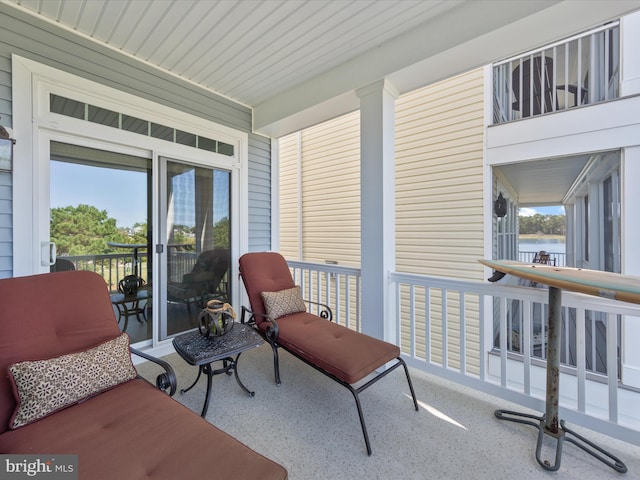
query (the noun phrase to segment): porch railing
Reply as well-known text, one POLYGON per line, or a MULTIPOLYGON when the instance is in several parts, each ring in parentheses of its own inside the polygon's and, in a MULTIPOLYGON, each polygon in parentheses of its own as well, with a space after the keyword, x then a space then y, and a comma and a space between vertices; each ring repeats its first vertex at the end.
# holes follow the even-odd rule
MULTIPOLYGON (((103 277, 108 286, 110 291, 115 292, 118 288, 118 282, 127 275, 133 272, 133 253, 114 253, 112 254, 104 254, 77 256, 70 256, 58 257, 70 260, 74 265, 76 270, 87 270, 97 273, 103 277)), ((147 282, 147 252, 140 252, 138 255, 140 263, 140 276, 147 282)))
POLYGON ((612 22, 604 26, 572 37, 557 43, 493 64, 493 71, 493 123, 498 124, 596 103, 618 98, 619 94, 620 64, 620 30, 618 22, 612 22))
MULTIPOLYGON (((117 291, 119 281, 125 276, 133 273, 133 253, 119 253, 76 256, 64 256, 60 257, 71 261, 77 270, 86 270, 95 272, 102 276, 112 292, 117 291)), ((197 253, 190 251, 182 251, 171 247, 168 252, 168 269, 169 281, 181 282, 184 275, 192 270, 197 260, 197 253)), ((149 283, 147 263, 147 252, 138 252, 140 264, 139 273, 145 282, 149 283)))
POLYGON ((301 287, 304 297, 308 300, 325 304, 331 307, 334 315, 334 321, 358 331, 361 329, 360 318, 360 268, 332 265, 324 265, 313 263, 297 261, 289 261, 288 263, 292 271, 294 282, 301 287))
MULTIPOLYGON (((546 309, 547 289, 509 286, 393 272, 390 276, 390 288, 394 291, 398 341, 406 361, 415 368, 488 393, 544 413, 545 361, 539 334, 534 334, 535 308, 546 309), (514 346, 512 308, 516 303, 522 311, 518 349, 514 346)), ((618 338, 620 332, 619 321, 622 315, 640 316, 640 307, 599 298, 563 292, 563 308, 566 312, 563 332, 570 331, 567 326, 573 317, 575 324, 574 334, 563 336, 563 349, 573 354, 563 356, 560 416, 570 422, 640 445, 640 417, 633 406, 640 402, 640 391, 622 384, 619 380, 618 338), (604 346, 607 368, 601 373, 588 366, 587 358, 595 353, 596 344, 588 338, 589 325, 595 317, 606 329, 604 346)), ((365 319, 359 319, 360 271, 356 268, 301 262, 289 262, 296 283, 301 285, 306 297, 325 303, 333 308, 336 321, 359 331, 365 319)))
MULTIPOLYGON (((561 252, 546 252, 549 254, 554 266, 566 266, 566 254, 561 252)), ((535 251, 518 251, 518 259, 519 261, 531 263, 539 252, 535 251)))

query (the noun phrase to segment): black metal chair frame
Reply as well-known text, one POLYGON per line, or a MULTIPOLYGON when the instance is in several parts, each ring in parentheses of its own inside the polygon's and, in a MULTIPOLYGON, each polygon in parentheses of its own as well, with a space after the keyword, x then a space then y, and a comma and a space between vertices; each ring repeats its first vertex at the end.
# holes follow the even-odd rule
MULTIPOLYGON (((157 375, 156 380, 156 387, 171 396, 173 396, 177 388, 177 378, 173 369, 169 363, 161 359, 155 357, 137 349, 130 347, 131 353, 141 357, 158 365, 164 369, 164 373, 157 375)), ((139 374, 138 378, 142 378, 139 374)))
MULTIPOLYGON (((359 394, 377 382, 402 365, 403 366, 412 397, 413 403, 416 411, 420 410, 419 409, 414 389, 406 363, 401 357, 397 357, 395 363, 366 382, 358 387, 352 385, 339 378, 298 354, 282 345, 278 344, 279 328, 276 321, 266 315, 254 312, 242 305, 241 322, 249 324, 258 331, 271 346, 274 358, 274 367, 275 381, 277 385, 281 385, 279 366, 278 348, 280 347, 316 370, 335 381, 349 390, 354 397, 362 430, 368 455, 372 455, 372 451, 361 404, 359 394), (272 324, 265 330, 258 328, 256 321, 256 315, 261 316, 272 324), (245 320, 247 313, 249 318, 245 320)), ((305 303, 318 305, 322 307, 319 317, 331 322, 333 317, 330 307, 324 304, 311 301, 305 299, 305 303)))
MULTIPOLYGON (((193 272, 199 262, 197 261, 191 271, 183 276, 183 281, 179 283, 174 282, 170 282, 168 290, 168 301, 172 303, 180 303, 185 304, 189 315, 191 315, 191 304, 195 305, 198 312, 206 306, 207 301, 214 299, 219 299, 223 301, 228 301, 228 290, 226 282, 224 280, 229 270, 229 265, 216 265, 216 267, 224 267, 223 270, 216 270, 209 272, 193 272), (198 279, 197 276, 203 273, 216 274, 210 278, 198 279)), ((200 253, 203 255, 214 250, 208 250, 200 253)))

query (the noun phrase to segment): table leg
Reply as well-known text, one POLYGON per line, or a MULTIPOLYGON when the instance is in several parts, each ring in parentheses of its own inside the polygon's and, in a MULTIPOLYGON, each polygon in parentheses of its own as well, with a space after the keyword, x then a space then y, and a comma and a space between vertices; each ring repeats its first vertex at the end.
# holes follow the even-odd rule
POLYGON ((195 386, 200 378, 202 373, 205 373, 207 376, 207 384, 206 391, 205 400, 201 414, 202 418, 206 417, 206 415, 208 410, 212 386, 212 377, 220 371, 211 369, 211 364, 207 364, 199 366, 198 373, 197 377, 191 385, 185 389, 181 389, 179 393, 183 394, 187 392, 195 386))
POLYGON ((249 396, 254 397, 255 395, 255 391, 250 391, 241 381, 238 375, 238 365, 237 367, 238 360, 241 354, 240 352, 236 357, 235 361, 234 362, 234 372, 236 380, 238 384, 249 396))
POLYGON ((202 373, 205 373, 207 377, 207 383, 205 400, 201 415, 204 419, 208 411, 212 387, 212 382, 213 376, 224 373, 230 374, 233 369, 236 380, 239 386, 251 397, 255 396, 255 392, 250 390, 243 384, 238 375, 237 368, 237 363, 241 353, 236 356, 235 361, 233 358, 229 357, 222 359, 223 363, 223 368, 219 369, 212 369, 211 364, 200 365, 198 375, 193 383, 187 388, 180 391, 182 393, 189 391, 198 381, 202 373))
POLYGON ((620 473, 625 473, 627 469, 626 465, 616 457, 565 426, 564 421, 559 419, 559 391, 562 318, 561 289, 554 287, 549 287, 549 300, 547 352, 547 373, 545 414, 541 416, 506 410, 497 410, 493 413, 498 419, 531 425, 538 428, 538 436, 536 448, 536 459, 543 468, 550 471, 557 471, 560 467, 563 444, 565 440, 572 443, 620 473), (555 460, 553 464, 541 458, 544 435, 550 435, 556 439, 556 449, 555 460))
POLYGON ((181 388, 180 393, 183 394, 187 392, 196 385, 200 377, 202 372, 202 368, 200 367, 199 367, 197 376, 193 383, 187 388, 186 389, 182 389, 181 388))
POLYGON ((207 389, 205 399, 205 401, 201 415, 201 417, 205 418, 208 410, 210 398, 212 383, 213 372, 211 368, 211 364, 207 364, 199 367, 204 370, 207 375, 207 389))

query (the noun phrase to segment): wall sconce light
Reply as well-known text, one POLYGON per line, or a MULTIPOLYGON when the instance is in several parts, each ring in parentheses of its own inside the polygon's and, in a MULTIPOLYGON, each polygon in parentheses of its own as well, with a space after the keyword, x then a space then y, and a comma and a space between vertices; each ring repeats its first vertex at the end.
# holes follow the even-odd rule
POLYGON ((494 204, 494 213, 495 213, 497 217, 502 217, 506 216, 507 210, 507 202, 505 198, 503 197, 501 192, 500 191, 499 195, 494 204))
POLYGON ((9 133, 6 128, 0 125, 0 171, 11 171, 12 169, 13 146, 15 143, 15 139, 12 139, 9 133))

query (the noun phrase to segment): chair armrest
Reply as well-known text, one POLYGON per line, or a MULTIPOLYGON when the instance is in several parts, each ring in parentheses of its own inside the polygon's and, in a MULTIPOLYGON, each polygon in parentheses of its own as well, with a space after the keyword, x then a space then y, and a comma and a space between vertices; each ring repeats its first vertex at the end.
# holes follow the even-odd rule
POLYGON ((322 307, 322 308, 319 312, 319 316, 322 318, 332 321, 333 317, 331 308, 326 304, 312 301, 310 300, 304 300, 305 302, 310 304, 312 305, 316 305, 322 307))
POLYGON ((177 379, 174 371, 170 364, 165 361, 152 356, 137 349, 130 347, 131 354, 132 353, 161 366, 166 371, 156 377, 156 386, 170 395, 173 396, 177 388, 177 379))
POLYGON ((260 333, 264 335, 269 342, 273 343, 277 342, 279 334, 279 328, 277 322, 272 318, 266 315, 251 311, 251 310, 244 306, 242 306, 241 323, 246 323, 249 325, 254 326, 260 333), (267 321, 271 323, 271 324, 264 332, 257 327, 256 315, 262 317, 263 321, 267 321), (245 315, 248 314, 249 316, 248 320, 245 322, 245 315))

